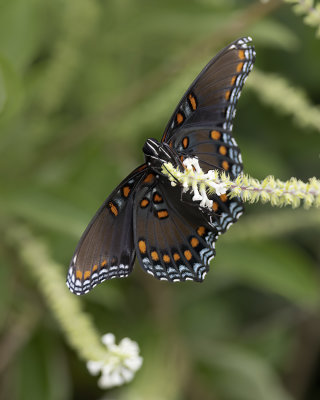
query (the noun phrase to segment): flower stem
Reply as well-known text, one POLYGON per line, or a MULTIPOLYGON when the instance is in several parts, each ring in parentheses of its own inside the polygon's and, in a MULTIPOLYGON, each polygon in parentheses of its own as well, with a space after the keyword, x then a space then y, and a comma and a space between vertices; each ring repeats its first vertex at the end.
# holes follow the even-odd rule
POLYGON ((62 267, 51 259, 49 255, 46 247, 41 241, 34 237, 26 227, 21 225, 13 225, 8 234, 8 239, 12 245, 16 248, 23 263, 28 269, 35 281, 37 281, 39 288, 49 307, 58 321, 66 336, 67 341, 76 351, 81 358, 85 360, 102 360, 109 357, 109 353, 100 340, 100 335, 96 330, 89 316, 82 309, 81 303, 79 298, 69 292, 66 286, 62 267))
POLYGON ((202 189, 205 188, 208 193, 215 193, 218 195, 225 192, 230 198, 239 197, 245 202, 254 203, 260 201, 263 203, 270 202, 272 206, 280 207, 290 205, 294 208, 299 207, 302 201, 306 210, 312 206, 316 207, 320 207, 320 180, 314 178, 310 178, 307 183, 301 181, 295 178, 291 178, 287 181, 282 181, 271 176, 267 176, 264 180, 260 181, 247 175, 243 174, 239 175, 235 180, 232 180, 227 173, 216 170, 209 171, 205 174, 200 168, 197 159, 186 159, 184 162, 186 169, 182 173, 178 168, 174 168, 171 163, 164 164, 162 171, 174 185, 178 182, 182 185, 185 191, 190 191, 196 194, 192 200, 201 200, 200 205, 205 204, 209 204, 206 195, 202 189), (199 187, 201 195, 199 195, 199 187))

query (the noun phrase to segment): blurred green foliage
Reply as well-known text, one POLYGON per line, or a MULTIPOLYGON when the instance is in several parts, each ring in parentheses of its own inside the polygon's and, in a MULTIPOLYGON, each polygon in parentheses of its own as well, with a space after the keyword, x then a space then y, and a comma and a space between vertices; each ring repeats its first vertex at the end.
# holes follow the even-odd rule
POLYGON ((290 6, 278 0, 266 2, 225 0, 159 1, 149 0, 123 1, 71 0, 64 2, 41 0, 0 0, 0 127, 1 225, 0 294, 0 398, 14 400, 61 399, 178 400, 182 399, 257 400, 315 400, 320 398, 320 345, 319 210, 274 209, 266 205, 247 206, 245 216, 217 243, 217 256, 204 283, 171 284, 157 281, 137 267, 128 279, 104 283, 79 300, 94 320, 98 333, 113 332, 120 338, 126 336, 138 341, 145 363, 131 384, 103 393, 96 387, 96 379, 89 375, 84 364, 67 345, 58 323, 43 301, 41 287, 19 256, 19 249, 6 239, 8 231, 17 224, 24 225, 47 246, 54 262, 67 267, 77 241, 95 211, 120 180, 142 161, 142 145, 148 137, 160 138, 168 118, 190 82, 212 56, 227 43, 243 35, 252 35, 256 46, 259 78, 243 89, 233 132, 241 148, 246 172, 260 180, 271 173, 280 179, 298 178, 304 180, 319 173, 320 133, 313 124, 295 117, 300 110, 281 108, 288 100, 270 76, 277 74, 306 97, 314 116, 319 119, 320 87, 320 41, 315 39, 315 30, 303 24, 301 17, 293 14, 290 6), (264 73, 277 94, 277 102, 264 98, 263 86, 258 85, 264 73))

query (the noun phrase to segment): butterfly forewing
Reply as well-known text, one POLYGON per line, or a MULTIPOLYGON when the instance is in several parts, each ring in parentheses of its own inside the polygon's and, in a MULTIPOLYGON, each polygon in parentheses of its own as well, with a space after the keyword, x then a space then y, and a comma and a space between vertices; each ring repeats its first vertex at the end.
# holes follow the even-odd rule
MULTIPOLYGON (((199 161, 199 165, 204 172, 215 169, 227 172, 233 180, 243 171, 241 152, 232 134, 232 124, 235 113, 235 108, 245 81, 253 66, 255 55, 254 47, 250 44, 251 38, 241 38, 228 46, 209 62, 187 91, 178 105, 166 128, 162 141, 168 142, 172 148, 176 150, 180 156, 181 161, 188 157, 196 157, 199 161)), ((214 195, 210 195, 213 202, 212 209, 209 214, 210 222, 214 228, 218 229, 219 234, 225 232, 231 224, 237 221, 243 211, 242 201, 236 198, 231 200, 225 195, 221 197, 214 195)))
POLYGON ((145 164, 130 174, 113 192, 102 205, 83 234, 77 247, 70 264, 67 280, 67 284, 71 292, 80 295, 86 293, 99 283, 107 279, 118 277, 125 277, 132 271, 135 255, 133 236, 133 215, 134 193, 137 186, 145 173, 145 164))
POLYGON ((201 127, 213 130, 231 132, 232 128, 232 122, 235 112, 235 107, 245 80, 252 68, 255 57, 254 47, 249 44, 252 38, 241 38, 227 46, 211 60, 194 81, 181 100, 171 118, 165 130, 162 140, 169 143, 171 138, 178 133, 180 129, 192 124, 195 128, 201 127))

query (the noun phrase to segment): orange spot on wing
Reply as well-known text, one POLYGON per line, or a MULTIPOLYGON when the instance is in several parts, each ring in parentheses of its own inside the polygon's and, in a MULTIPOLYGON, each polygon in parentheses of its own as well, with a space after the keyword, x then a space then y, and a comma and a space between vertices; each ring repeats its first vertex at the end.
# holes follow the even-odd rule
POLYGON ((154 179, 154 174, 150 173, 151 174, 148 174, 144 180, 144 183, 149 183, 153 181, 154 179))
POLYGON ((189 99, 192 110, 195 111, 197 107, 197 105, 195 97, 191 94, 189 94, 188 96, 188 100, 189 99))
POLYGON ((226 155, 227 153, 227 148, 224 146, 220 146, 219 149, 219 153, 223 155, 226 155))
POLYGON ((144 240, 140 240, 138 243, 138 245, 140 252, 144 254, 145 252, 146 254, 146 242, 144 240))
POLYGON ((212 210, 215 212, 218 210, 219 206, 217 202, 213 202, 212 206, 212 210))
POLYGON ((182 142, 183 147, 185 150, 188 146, 189 141, 188 137, 185 137, 182 142))
POLYGON ((79 270, 77 270, 76 273, 76 278, 81 280, 83 275, 81 271, 79 270))
POLYGON ((155 203, 161 203, 163 200, 163 198, 157 193, 155 193, 153 199, 155 203))
POLYGON ((165 254, 163 255, 163 259, 165 263, 169 263, 170 262, 170 258, 169 255, 165 254))
POLYGON ((222 164, 223 169, 228 170, 229 168, 229 163, 227 161, 223 161, 222 164))
POLYGON ((126 186, 122 188, 123 192, 124 197, 125 197, 127 198, 131 190, 129 186, 126 186))
POLYGON ((141 200, 140 205, 142 208, 148 207, 146 206, 149 204, 149 200, 145 198, 141 200))
POLYGON ((157 252, 156 251, 152 251, 151 253, 151 257, 153 261, 157 261, 159 260, 159 256, 157 252))
POLYGON ((206 230, 204 226, 199 226, 201 227, 198 227, 197 231, 198 235, 202 237, 205 233, 206 230))
POLYGON ((168 217, 168 211, 166 210, 160 210, 162 211, 158 211, 157 214, 157 215, 159 219, 163 219, 167 217, 168 217))
POLYGON ((193 237, 190 242, 191 246, 194 248, 198 246, 199 244, 199 240, 197 238, 193 237))
POLYGON ((174 253, 173 256, 174 261, 178 261, 180 259, 180 255, 178 253, 174 253))
POLYGON ((87 270, 84 272, 84 279, 86 279, 90 277, 91 273, 91 271, 87 270))
POLYGON ((108 205, 112 213, 116 216, 118 215, 118 210, 114 203, 113 202, 109 202, 108 205))
POLYGON ((192 257, 192 252, 191 254, 190 250, 185 250, 184 253, 185 258, 189 261, 190 261, 192 257))
POLYGON ((237 65, 236 71, 239 73, 241 72, 244 64, 245 63, 241 62, 237 65))
POLYGON ((214 140, 219 140, 221 138, 221 134, 220 132, 216 130, 212 130, 210 133, 211 138, 214 140))
POLYGON ((221 196, 220 194, 220 199, 224 202, 225 202, 229 199, 228 198, 226 194, 222 194, 221 196))
POLYGON ((225 94, 225 99, 228 100, 230 96, 230 90, 227 90, 225 94))
POLYGON ((169 143, 169 147, 172 148, 173 146, 173 142, 171 140, 169 143))
POLYGON ((244 50, 239 50, 238 53, 239 58, 241 59, 245 59, 245 54, 244 50))
POLYGON ((236 75, 231 78, 231 83, 230 81, 231 85, 232 86, 233 86, 236 80, 237 76, 236 75))
POLYGON ((146 164, 143 164, 143 165, 139 167, 137 171, 141 171, 145 169, 146 168, 146 164))
MULTIPOLYGON (((105 259, 101 264, 102 268, 103 267, 107 264, 107 262, 105 259)), ((93 270, 93 272, 97 270, 98 268, 98 266, 96 265, 94 265, 93 270)))
POLYGON ((181 124, 183 122, 184 118, 182 114, 183 113, 178 112, 176 116, 176 120, 178 124, 181 124))

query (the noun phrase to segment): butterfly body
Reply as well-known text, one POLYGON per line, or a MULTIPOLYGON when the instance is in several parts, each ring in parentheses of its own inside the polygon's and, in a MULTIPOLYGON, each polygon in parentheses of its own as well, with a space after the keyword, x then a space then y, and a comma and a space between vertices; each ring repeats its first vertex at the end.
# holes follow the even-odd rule
POLYGON ((189 193, 183 193, 180 185, 172 186, 167 177, 162 172, 163 164, 170 162, 183 172, 185 159, 192 157, 197 159, 201 168, 204 172, 214 169, 225 170, 233 180, 243 169, 240 151, 232 135, 232 125, 236 106, 243 84, 253 65, 255 54, 250 38, 242 38, 230 44, 211 60, 195 80, 180 101, 167 126, 160 143, 155 139, 148 139, 143 146, 145 163, 133 171, 111 194, 99 209, 82 236, 71 261, 67 278, 67 285, 72 292, 78 295, 86 293, 99 283, 108 279, 128 276, 132 271, 136 256, 144 270, 160 280, 177 281, 191 280, 201 282, 208 271, 210 260, 215 256, 215 242, 220 234, 225 232, 232 223, 236 222, 243 211, 242 201, 236 198, 231 200, 225 195, 211 195, 212 206, 210 210, 203 208, 189 193))
POLYGON ((183 170, 183 166, 178 153, 167 144, 168 143, 163 142, 163 143, 159 142, 155 139, 147 139, 143 147, 143 151, 145 156, 145 161, 148 167, 156 172, 157 171, 161 171, 163 164, 170 162, 176 167, 178 167, 183 170))

